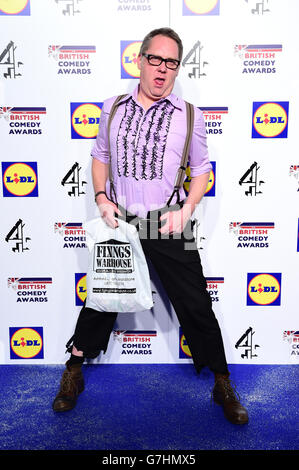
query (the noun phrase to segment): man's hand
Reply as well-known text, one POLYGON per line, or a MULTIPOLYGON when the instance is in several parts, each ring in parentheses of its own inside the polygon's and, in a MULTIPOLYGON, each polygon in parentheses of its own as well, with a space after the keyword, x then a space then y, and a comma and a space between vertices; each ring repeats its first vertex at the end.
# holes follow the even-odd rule
POLYGON ((115 203, 114 203, 108 199, 106 195, 102 194, 97 197, 97 203, 101 216, 105 222, 109 227, 114 228, 118 227, 118 223, 116 218, 116 214, 121 215, 122 215, 121 211, 118 208, 115 203))
POLYGON ((195 208, 202 198, 206 190, 210 175, 210 172, 209 172, 193 177, 192 177, 190 185, 189 192, 188 196, 181 210, 177 211, 171 211, 164 214, 160 219, 162 221, 166 221, 164 226, 159 229, 162 234, 182 233, 195 208))
POLYGON ((181 233, 183 232, 186 225, 192 214, 190 206, 185 204, 180 210, 167 212, 160 217, 161 222, 165 221, 165 224, 158 230, 164 235, 168 234, 181 233))

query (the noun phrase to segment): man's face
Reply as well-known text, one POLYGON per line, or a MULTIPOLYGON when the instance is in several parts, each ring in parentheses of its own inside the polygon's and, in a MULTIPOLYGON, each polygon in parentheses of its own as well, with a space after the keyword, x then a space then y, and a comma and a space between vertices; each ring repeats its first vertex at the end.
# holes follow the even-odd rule
MULTIPOLYGON (((146 95, 151 100, 156 101, 170 94, 173 88, 175 80, 178 74, 179 68, 175 70, 172 70, 166 67, 165 62, 163 62, 158 66, 153 66, 148 63, 147 58, 139 55, 137 64, 140 71, 140 91, 146 95)), ((148 49, 145 53, 155 55, 163 58, 179 60, 178 44, 173 39, 160 35, 156 35, 151 41, 148 49)))

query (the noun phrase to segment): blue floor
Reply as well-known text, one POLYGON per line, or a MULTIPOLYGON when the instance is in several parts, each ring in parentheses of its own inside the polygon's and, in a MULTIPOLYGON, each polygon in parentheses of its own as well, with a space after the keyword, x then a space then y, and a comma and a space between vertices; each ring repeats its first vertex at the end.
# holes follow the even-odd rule
POLYGON ((0 440, 0 450, 195 450, 299 450, 298 403, 298 386, 299 370, 297 366, 230 365, 231 378, 235 382, 243 405, 249 410, 249 423, 241 427, 227 422, 222 413, 222 408, 212 403, 210 398, 213 385, 213 377, 209 370, 203 370, 199 377, 191 365, 174 364, 170 365, 84 365, 86 389, 79 398, 76 408, 67 413, 55 414, 50 407, 57 391, 64 366, 0 365, 0 377, 2 386, 0 440))

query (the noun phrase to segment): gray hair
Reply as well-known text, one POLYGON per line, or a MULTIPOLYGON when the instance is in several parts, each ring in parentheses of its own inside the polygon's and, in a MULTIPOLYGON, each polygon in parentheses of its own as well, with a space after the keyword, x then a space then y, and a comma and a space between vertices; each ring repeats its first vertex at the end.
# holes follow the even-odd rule
POLYGON ((145 53, 148 49, 150 45, 150 42, 155 36, 160 35, 165 36, 174 40, 177 44, 178 45, 179 59, 181 61, 183 54, 183 45, 181 40, 177 33, 173 30, 171 28, 165 27, 166 28, 161 28, 153 30, 146 35, 141 45, 140 52, 141 55, 145 53))

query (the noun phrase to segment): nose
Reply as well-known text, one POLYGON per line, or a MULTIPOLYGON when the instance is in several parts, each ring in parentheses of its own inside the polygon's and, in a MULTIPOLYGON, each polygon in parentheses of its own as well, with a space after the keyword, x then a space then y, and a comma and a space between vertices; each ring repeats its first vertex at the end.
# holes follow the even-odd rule
POLYGON ((167 69, 166 65, 164 61, 161 61, 163 62, 159 65, 161 66, 158 66, 158 70, 163 73, 164 73, 168 70, 167 69))

